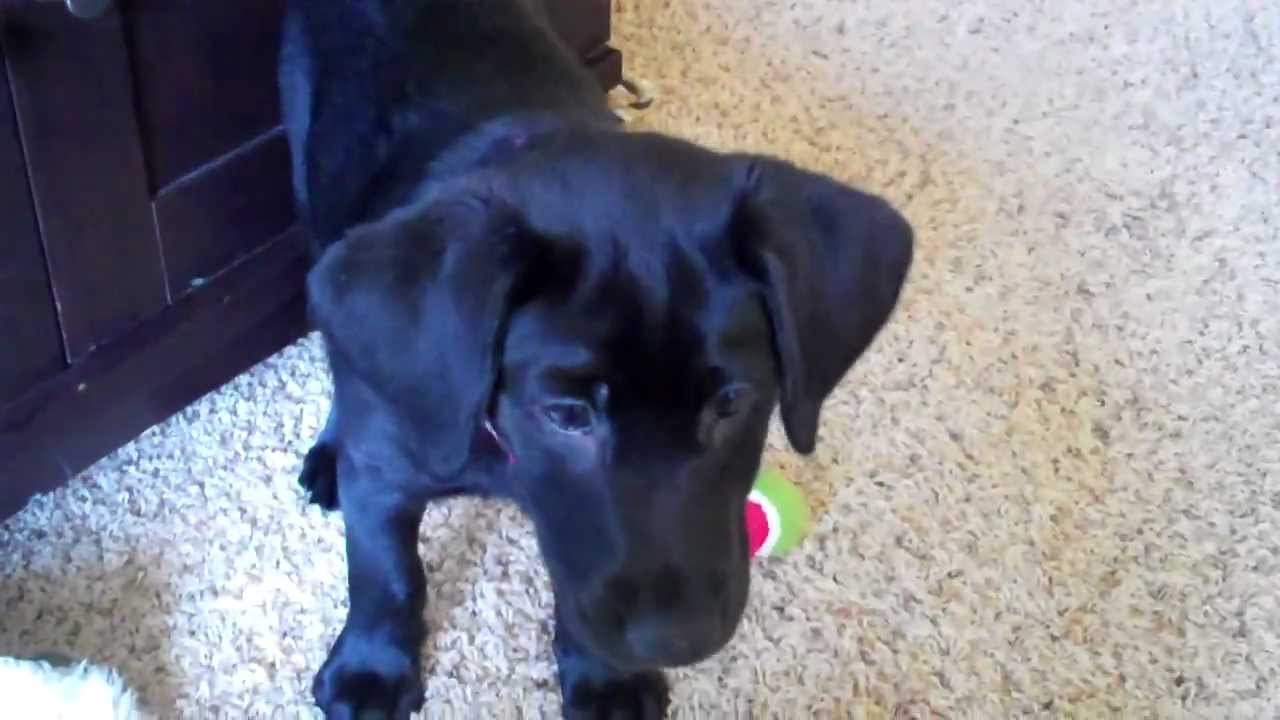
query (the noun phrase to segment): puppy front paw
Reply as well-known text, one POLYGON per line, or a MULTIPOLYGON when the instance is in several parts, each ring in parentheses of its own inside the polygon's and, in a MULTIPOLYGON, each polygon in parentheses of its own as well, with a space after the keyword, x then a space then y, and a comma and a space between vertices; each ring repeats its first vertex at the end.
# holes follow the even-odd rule
POLYGON ((306 454, 298 480, 299 485, 307 492, 309 502, 315 504, 328 511, 336 510, 339 505, 337 478, 337 453, 333 445, 322 440, 315 443, 306 454))
POLYGON ((415 658, 378 641, 354 642, 339 643, 315 677, 312 688, 315 701, 327 720, 407 720, 424 706, 425 691, 420 670, 415 658))
POLYGON ((563 716, 567 720, 660 720, 666 716, 670 701, 669 687, 663 673, 651 671, 599 680, 595 680, 584 677, 562 677, 562 691, 564 706, 563 716))

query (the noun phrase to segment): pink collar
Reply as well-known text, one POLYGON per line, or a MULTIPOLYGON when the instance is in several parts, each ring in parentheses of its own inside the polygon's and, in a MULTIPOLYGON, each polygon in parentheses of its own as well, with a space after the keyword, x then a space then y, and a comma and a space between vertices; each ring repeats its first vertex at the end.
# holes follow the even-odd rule
POLYGON ((498 432, 490 419, 486 418, 484 422, 484 426, 486 430, 498 446, 506 456, 508 465, 514 465, 516 458, 510 447, 498 432))

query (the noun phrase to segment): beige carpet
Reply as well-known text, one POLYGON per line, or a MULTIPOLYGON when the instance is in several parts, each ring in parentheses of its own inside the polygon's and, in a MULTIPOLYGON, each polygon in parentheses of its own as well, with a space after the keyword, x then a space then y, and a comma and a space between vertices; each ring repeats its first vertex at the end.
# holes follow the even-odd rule
MULTIPOLYGON (((625 0, 615 21, 632 73, 657 88, 658 102, 634 122, 726 147, 772 151, 865 185, 898 201, 919 229, 918 261, 897 320, 828 407, 820 453, 806 461, 789 454, 776 431, 769 459, 805 485, 819 507, 817 530, 795 555, 761 564, 746 625, 723 656, 677 676, 677 704, 702 716, 780 717, 1280 717, 1280 216, 1280 11, 1267 0, 1062 0, 625 0)), ((57 649, 116 664, 164 717, 311 717, 306 687, 344 617, 341 522, 303 507, 293 474, 322 417, 327 382, 314 341, 288 349, 101 463, 64 490, 39 500, 0 531, 0 653, 57 649)), ((528 526, 509 510, 458 500, 429 513, 422 546, 432 583, 428 661, 431 717, 497 715, 518 707, 556 711, 545 580, 528 526)))

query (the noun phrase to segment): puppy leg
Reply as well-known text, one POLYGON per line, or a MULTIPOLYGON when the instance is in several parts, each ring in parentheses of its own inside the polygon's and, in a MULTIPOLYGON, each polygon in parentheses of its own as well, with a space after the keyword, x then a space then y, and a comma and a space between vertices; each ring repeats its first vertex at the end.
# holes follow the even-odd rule
POLYGON ((558 665, 563 705, 563 717, 567 720, 586 720, 600 718, 615 720, 659 720, 665 717, 669 703, 669 687, 663 673, 656 671, 625 673, 619 671, 594 655, 575 639, 557 608, 554 644, 554 650, 558 665))
POLYGON ((313 697, 327 718, 379 717, 388 720, 406 720, 423 705, 424 697, 419 651, 425 636, 424 606, 425 575, 416 546, 426 498, 411 498, 401 491, 402 478, 390 477, 380 469, 357 466, 342 453, 338 464, 346 537, 350 609, 344 627, 313 683, 313 697))
POLYGON ((337 481, 336 421, 337 409, 335 403, 330 409, 325 425, 304 458, 303 466, 298 478, 298 483, 307 493, 309 502, 319 505, 322 509, 331 511, 339 508, 337 481))

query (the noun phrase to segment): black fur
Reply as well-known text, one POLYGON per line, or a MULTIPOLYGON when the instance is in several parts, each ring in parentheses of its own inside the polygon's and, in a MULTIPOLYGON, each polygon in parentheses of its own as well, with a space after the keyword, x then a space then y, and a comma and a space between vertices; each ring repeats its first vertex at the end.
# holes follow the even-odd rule
POLYGON ((669 699, 661 669, 701 661, 730 640, 746 603, 750 574, 742 507, 759 465, 771 412, 779 406, 788 438, 800 453, 813 451, 823 402, 889 319, 912 260, 913 235, 908 223, 883 200, 767 156, 715 152, 668 136, 622 131, 593 79, 550 31, 538 0, 291 0, 279 73, 300 214, 314 237, 317 260, 307 282, 311 312, 326 344, 335 389, 329 422, 307 456, 300 480, 315 503, 344 513, 351 592, 349 618, 314 683, 315 700, 331 719, 372 713, 402 719, 423 703, 420 660, 426 580, 415 548, 422 511, 430 500, 463 492, 515 501, 532 519, 556 595, 555 645, 566 717, 661 717, 669 699))

